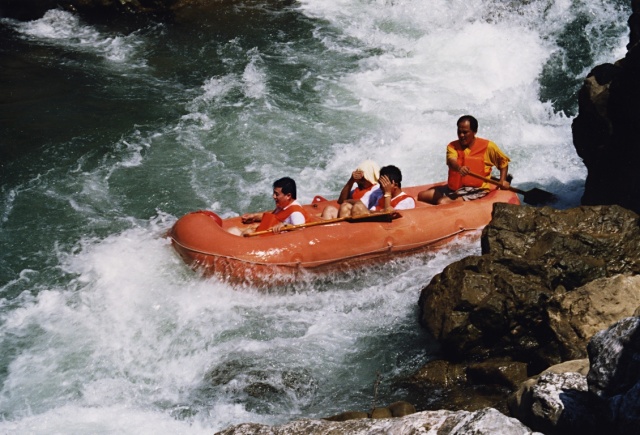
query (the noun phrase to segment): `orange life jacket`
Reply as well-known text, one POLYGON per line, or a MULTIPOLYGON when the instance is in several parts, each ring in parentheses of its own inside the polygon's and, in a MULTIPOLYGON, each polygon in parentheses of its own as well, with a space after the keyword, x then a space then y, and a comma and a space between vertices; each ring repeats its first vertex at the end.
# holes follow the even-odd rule
POLYGON ((299 212, 303 214, 305 218, 305 222, 309 222, 311 220, 311 216, 307 212, 301 205, 297 204, 291 204, 283 209, 279 210, 277 209, 272 212, 267 212, 263 213, 263 216, 259 226, 257 227, 256 231, 261 231, 266 230, 272 227, 281 222, 284 222, 291 214, 295 212, 299 212))
MULTIPOLYGON (((403 192, 402 193, 394 198, 391 199, 390 203, 391 207, 395 209, 395 206, 401 202, 402 201, 408 198, 414 198, 407 194, 403 192)), ((378 201, 378 202, 375 207, 375 210, 378 211, 384 210, 385 205, 384 202, 384 196, 382 196, 378 201)))
MULTIPOLYGON (((464 151, 460 145, 460 141, 455 141, 451 143, 458 154, 457 162, 459 166, 467 166, 474 173, 489 177, 491 173, 491 166, 486 166, 484 162, 485 155, 489 142, 489 140, 476 137, 468 155, 464 151)), ((457 171, 455 171, 450 168, 448 174, 448 187, 454 191, 462 187, 481 187, 484 182, 481 180, 471 176, 463 176, 457 171)))

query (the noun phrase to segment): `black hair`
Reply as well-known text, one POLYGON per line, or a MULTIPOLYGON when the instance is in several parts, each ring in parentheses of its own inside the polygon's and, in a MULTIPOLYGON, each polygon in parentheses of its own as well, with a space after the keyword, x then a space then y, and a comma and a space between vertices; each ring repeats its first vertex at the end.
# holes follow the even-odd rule
POLYGON ((401 187, 402 177, 402 173, 398 167, 391 165, 381 167, 380 172, 380 177, 386 175, 390 181, 392 181, 396 183, 398 187, 401 187))
POLYGON ((462 122, 468 121, 470 125, 470 128, 472 131, 477 133, 478 127, 478 122, 476 118, 470 115, 465 115, 461 117, 458 120, 456 125, 458 125, 462 122))
POLYGON ((296 184, 292 178, 288 177, 284 177, 277 180, 273 183, 273 188, 281 188, 282 193, 286 195, 287 194, 291 194, 291 196, 294 200, 297 199, 296 184))

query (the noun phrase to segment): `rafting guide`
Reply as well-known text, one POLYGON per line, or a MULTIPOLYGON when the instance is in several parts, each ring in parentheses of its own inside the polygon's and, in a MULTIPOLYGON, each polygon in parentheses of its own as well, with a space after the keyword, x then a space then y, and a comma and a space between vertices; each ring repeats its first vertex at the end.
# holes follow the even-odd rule
POLYGON ((428 189, 418 194, 418 200, 435 205, 448 203, 454 201, 469 201, 479 199, 489 194, 489 183, 481 177, 489 178, 494 165, 500 172, 500 179, 496 184, 499 189, 508 190, 510 186, 507 180, 509 159, 504 153, 494 142, 477 137, 478 121, 473 116, 465 115, 457 120, 457 132, 458 140, 452 142, 447 145, 446 163, 449 168, 447 184, 428 189))

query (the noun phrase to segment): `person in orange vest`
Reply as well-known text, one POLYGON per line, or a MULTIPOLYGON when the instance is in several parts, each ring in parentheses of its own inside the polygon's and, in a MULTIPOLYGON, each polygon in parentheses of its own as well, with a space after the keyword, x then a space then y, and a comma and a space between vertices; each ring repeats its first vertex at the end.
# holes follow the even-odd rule
POLYGON ((377 198, 376 202, 369 210, 375 212, 390 212, 394 210, 401 210, 412 209, 416 207, 415 199, 401 190, 402 174, 400 169, 392 165, 381 167, 380 174, 379 183, 381 187, 379 192, 372 195, 374 199, 377 198))
POLYGON ((354 205, 364 206, 366 210, 374 203, 370 200, 373 193, 379 190, 378 182, 380 170, 379 166, 371 160, 365 160, 352 172, 351 176, 341 191, 337 202, 341 205, 339 209, 332 206, 326 206, 321 215, 322 219, 332 219, 338 217, 348 217, 354 215, 352 212, 354 205))
POLYGON ((482 198, 489 192, 489 183, 469 175, 471 172, 489 178, 494 165, 500 172, 499 189, 508 189, 510 184, 507 180, 509 159, 499 147, 492 141, 477 137, 478 121, 472 116, 466 115, 459 118, 457 122, 457 132, 458 140, 448 143, 446 162, 449 168, 447 185, 427 189, 418 194, 418 200, 432 204, 443 204, 455 201, 467 201, 482 198))
POLYGON ((285 225, 296 225, 303 224, 309 221, 311 217, 297 201, 296 183, 292 178, 284 177, 273 182, 273 197, 275 204, 275 208, 272 212, 256 213, 248 213, 241 216, 241 219, 244 224, 259 223, 242 231, 236 228, 228 231, 238 235, 242 235, 257 231, 270 230, 275 233, 279 233, 285 225))

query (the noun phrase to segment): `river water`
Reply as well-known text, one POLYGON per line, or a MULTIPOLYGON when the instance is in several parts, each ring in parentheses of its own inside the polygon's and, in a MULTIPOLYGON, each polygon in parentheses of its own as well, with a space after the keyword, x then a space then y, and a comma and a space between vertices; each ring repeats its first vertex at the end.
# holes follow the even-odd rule
POLYGON ((208 208, 225 217, 272 207, 270 192, 272 180, 288 174, 298 181, 298 198, 307 203, 317 194, 335 197, 355 166, 366 157, 402 168, 405 186, 445 179, 444 147, 455 135, 455 120, 468 112, 480 119, 479 135, 496 141, 512 159, 513 185, 525 189, 540 187, 559 195, 558 208, 578 205, 587 171, 573 148, 570 125, 577 110, 576 92, 591 67, 623 57, 628 37, 629 2, 589 0, 532 1, 474 0, 307 0, 290 4, 241 2, 217 12, 201 12, 174 22, 87 22, 67 12, 53 10, 34 22, 0 19, 0 137, 2 152, 0 198, 0 433, 208 433, 242 422, 277 424, 297 418, 329 416, 347 409, 369 410, 375 398, 380 406, 411 397, 394 383, 437 354, 437 346, 417 325, 417 301, 421 288, 450 262, 480 252, 477 236, 454 242, 440 250, 362 270, 263 292, 201 277, 186 268, 163 236, 177 218, 191 210, 208 208))

